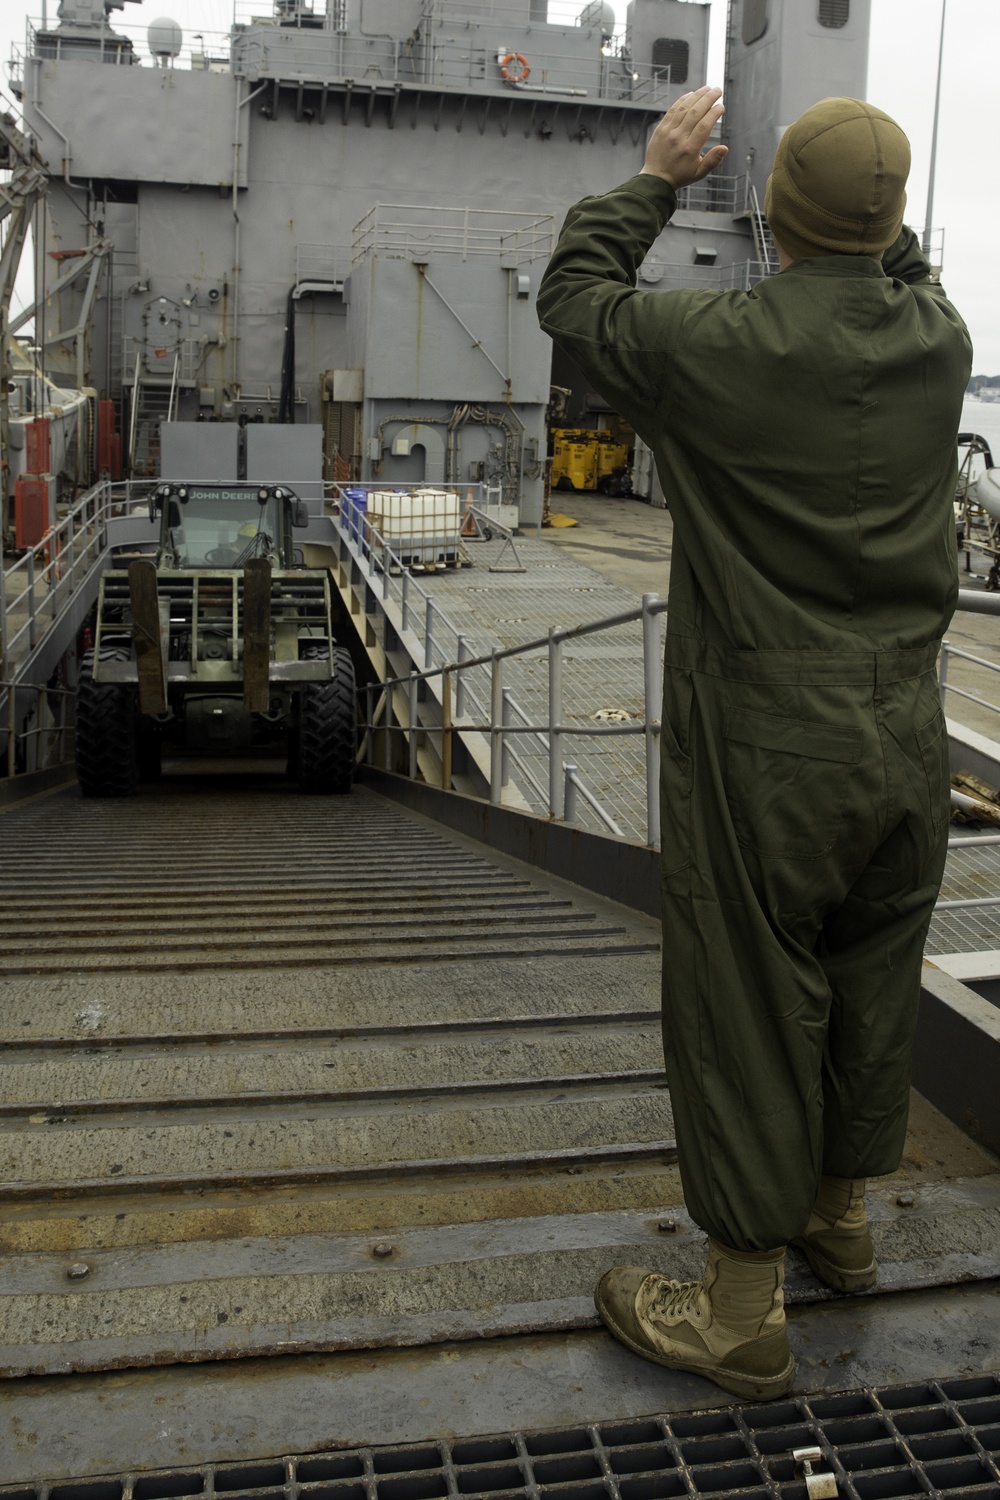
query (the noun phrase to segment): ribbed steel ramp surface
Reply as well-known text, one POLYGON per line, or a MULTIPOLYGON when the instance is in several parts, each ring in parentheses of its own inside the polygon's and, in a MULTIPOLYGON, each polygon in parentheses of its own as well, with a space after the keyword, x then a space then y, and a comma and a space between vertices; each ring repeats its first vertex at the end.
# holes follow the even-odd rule
POLYGON ((657 931, 649 921, 541 882, 363 790, 343 799, 303 799, 276 777, 178 777, 127 802, 82 801, 74 789, 4 815, 0 915, 0 1031, 5 1045, 0 1100, 1 1368, 11 1373, 209 1358, 295 1348, 368 1346, 590 1321, 589 1289, 613 1245, 630 1236, 635 1209, 677 1200, 671 1119, 660 1068, 657 931))
MULTIPOLYGON (((591 1288, 610 1263, 643 1263, 682 1277, 700 1274, 704 1240, 683 1212, 659 1039, 659 936, 652 922, 439 830, 362 787, 344 799, 303 799, 278 776, 185 776, 123 802, 82 801, 75 788, 14 809, 0 820, 0 1373, 44 1373, 330 1349, 363 1349, 578 1328, 595 1323, 591 1288)), ((901 1175, 921 1196, 888 1183, 870 1196, 883 1291, 1000 1276, 1000 1190, 992 1160, 956 1131, 948 1142, 917 1101, 901 1175)), ((790 1303, 828 1295, 794 1263, 787 1288, 790 1303)))

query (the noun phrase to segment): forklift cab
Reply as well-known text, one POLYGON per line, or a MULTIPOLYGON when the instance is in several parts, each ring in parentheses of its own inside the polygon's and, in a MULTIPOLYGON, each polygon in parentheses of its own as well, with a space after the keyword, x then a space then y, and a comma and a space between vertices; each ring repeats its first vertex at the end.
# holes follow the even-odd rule
POLYGON ((160 565, 182 569, 217 568, 239 568, 255 557, 269 557, 277 567, 289 567, 292 562, 292 528, 308 525, 308 513, 304 501, 283 486, 163 484, 155 490, 150 503, 151 520, 160 511, 160 565))

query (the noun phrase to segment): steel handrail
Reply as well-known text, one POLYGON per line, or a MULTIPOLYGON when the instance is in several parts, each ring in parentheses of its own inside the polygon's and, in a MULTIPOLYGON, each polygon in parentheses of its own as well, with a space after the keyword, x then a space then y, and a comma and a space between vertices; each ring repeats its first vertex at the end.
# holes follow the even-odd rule
POLYGON ((54 600, 59 592, 67 600, 74 594, 81 565, 88 571, 98 561, 105 548, 104 531, 110 506, 108 481, 100 481, 37 543, 3 572, 3 595, 4 605, 2 666, 9 663, 26 638, 29 652, 37 647, 42 614, 50 614, 49 624, 55 623, 54 600), (12 614, 23 609, 28 614, 24 624, 12 634, 7 627, 12 614))
MULTIPOLYGON (((456 671, 490 663, 494 658, 500 660, 547 648, 551 638, 561 642, 582 637, 639 621, 647 611, 642 605, 630 610, 572 627, 554 628, 550 634, 517 646, 504 648, 478 657, 445 663, 438 667, 417 673, 418 679, 440 675, 443 670, 456 671)), ((1000 665, 948 646, 948 654, 965 657, 1000 674, 1000 665)), ((647 612, 655 615, 666 613, 667 601, 654 595, 643 596, 652 600, 647 612)), ((407 679, 389 679, 386 685, 394 685, 407 679)), ((967 594, 977 597, 973 591, 960 590, 960 596, 967 594)), ((961 610, 966 607, 963 600, 958 606, 961 610)), ((426 591, 419 590, 427 598, 426 591)))
MULTIPOLYGON (((447 662, 437 667, 427 668, 417 673, 418 680, 439 676, 445 671, 456 672, 479 666, 490 665, 494 660, 501 661, 533 651, 547 649, 552 641, 560 643, 642 620, 644 612, 642 606, 632 610, 573 627, 553 628, 551 634, 517 646, 503 648, 480 656, 447 662)), ((666 612, 668 601, 647 595, 657 601, 649 607, 649 613, 658 615, 666 612)), ((386 679, 385 685, 397 685, 409 679, 386 679)), ((608 726, 606 732, 621 731, 621 726, 608 726)), ((454 632, 455 628, 439 610, 441 617, 454 632)), ((583 731, 596 734, 601 730, 583 731)))
MULTIPOLYGON (((651 681, 650 649, 644 641, 647 710, 643 720, 613 724, 580 726, 563 722, 561 712, 542 724, 500 722, 496 711, 480 722, 464 720, 450 728, 490 735, 492 763, 502 759, 504 745, 509 736, 530 735, 547 740, 551 759, 549 815, 558 817, 565 792, 564 764, 554 748, 563 735, 593 738, 643 734, 647 737, 647 844, 657 847, 653 831, 658 775, 654 775, 654 743, 660 732, 660 721, 649 705, 656 701, 657 685, 651 681)), ((547 636, 475 657, 464 657, 435 666, 431 660, 405 678, 386 679, 386 690, 439 677, 446 679, 453 673, 459 683, 467 670, 490 667, 494 690, 490 697, 503 704, 503 685, 496 689, 498 665, 512 658, 558 647, 567 642, 641 621, 650 623, 667 610, 667 601, 653 595, 645 595, 642 606, 571 627, 553 627, 547 636)), ((948 690, 1000 713, 1000 708, 945 681, 948 652, 1000 673, 1000 665, 950 646, 944 641, 941 658, 941 694, 948 690)), ((992 601, 984 607, 982 596, 971 590, 959 590, 958 608, 993 613, 992 601)), ((499 802, 504 779, 496 769, 491 777, 491 801, 499 802)), ((519 708, 519 717, 527 718, 519 708)))
MULTIPOLYGON (((658 771, 656 740, 660 727, 658 718, 647 713, 643 720, 587 727, 563 723, 561 713, 551 716, 547 725, 501 723, 492 709, 488 721, 470 723, 465 718, 450 725, 449 734, 457 731, 489 735, 491 746, 491 801, 499 804, 506 781, 503 775, 503 757, 508 736, 526 734, 540 739, 549 755, 550 775, 547 801, 550 817, 564 817, 567 770, 561 757, 559 741, 564 734, 595 739, 642 734, 647 738, 647 845, 657 847, 655 805, 658 771)), ((387 693, 397 688, 442 677, 442 694, 448 693, 451 673, 469 691, 463 680, 467 671, 489 665, 491 677, 491 704, 504 702, 504 691, 499 679, 501 662, 545 649, 550 655, 550 698, 553 675, 551 658, 555 655, 557 672, 561 669, 560 654, 564 643, 630 624, 653 621, 667 609, 667 601, 647 594, 639 607, 572 627, 552 628, 547 636, 475 657, 463 657, 434 666, 432 641, 429 646, 425 632, 425 668, 383 682, 387 693)), ((619 836, 623 836, 619 827, 581 780, 574 766, 574 784, 603 823, 619 836)), ((541 792, 537 781, 518 757, 523 775, 541 792)), ((644 657, 648 656, 652 637, 644 627, 644 657)), ((659 676, 659 639, 657 631, 655 677, 659 676)), ((651 664, 646 661, 647 704, 651 664)), ((460 634, 441 612, 437 611, 456 636, 460 634)), ((434 604, 425 590, 419 590, 429 604, 434 604)))
MULTIPOLYGON (((6 741, 6 766, 8 780, 17 777, 17 747, 35 737, 46 735, 54 736, 61 751, 65 752, 64 739, 67 734, 76 735, 76 725, 66 723, 66 698, 76 697, 76 689, 0 679, 0 689, 7 689, 7 721, 3 731, 6 741), (16 724, 16 700, 18 693, 35 692, 37 710, 40 718, 42 704, 48 696, 54 694, 61 697, 60 721, 58 725, 44 725, 40 722, 32 727, 18 730, 16 724)), ((38 766, 33 769, 48 769, 54 764, 66 764, 66 759, 53 761, 48 755, 48 766, 38 766)))
MULTIPOLYGON (((963 660, 1000 675, 1000 664, 954 646, 945 638, 942 642, 939 664, 939 677, 942 705, 948 692, 996 714, 1000 714, 1000 706, 983 697, 978 693, 956 685, 950 681, 949 666, 952 658, 963 660)), ((960 590, 959 609, 969 609, 979 613, 1000 613, 1000 596, 994 594, 986 596, 971 590, 960 590), (971 603, 965 604, 967 598, 971 603)))
MULTIPOLYGON (((384 601, 391 596, 393 578, 392 567, 397 566, 401 581, 399 590, 402 613, 401 632, 406 632, 412 610, 408 596, 413 587, 424 601, 424 646, 425 668, 419 679, 440 674, 440 669, 433 669, 434 640, 433 623, 436 616, 453 633, 459 661, 471 668, 480 664, 478 659, 466 658, 463 653, 465 637, 451 622, 428 592, 422 588, 396 551, 389 545, 375 524, 366 514, 352 513, 348 521, 341 507, 341 519, 348 542, 359 542, 359 534, 366 539, 359 544, 371 555, 379 554, 382 562, 382 596, 384 601)), ((460 676, 456 699, 456 715, 449 731, 475 732, 465 721, 460 709, 466 692, 474 701, 481 711, 483 706, 476 693, 460 676)), ((545 793, 530 768, 516 751, 510 751, 510 758, 516 762, 519 772, 544 802, 545 793)), ((580 783, 585 798, 606 826, 620 835, 620 829, 588 790, 580 783)), ((364 728, 369 755, 374 753, 373 737, 375 726, 370 704, 364 728)), ((388 680, 384 687, 407 685, 416 680, 410 674, 405 678, 388 680)), ((506 532, 509 541, 513 534, 497 521, 498 528, 506 532)), ((443 692, 448 692, 449 682, 447 676, 443 680, 443 692)), ((550 749, 548 740, 540 735, 546 750, 550 749)), ((395 726, 395 732, 408 732, 403 726, 395 726)), ((377 485, 352 487, 378 489, 377 485)), ((506 775, 500 785, 508 784, 506 775)), ((449 486, 454 490, 462 486, 449 486)))

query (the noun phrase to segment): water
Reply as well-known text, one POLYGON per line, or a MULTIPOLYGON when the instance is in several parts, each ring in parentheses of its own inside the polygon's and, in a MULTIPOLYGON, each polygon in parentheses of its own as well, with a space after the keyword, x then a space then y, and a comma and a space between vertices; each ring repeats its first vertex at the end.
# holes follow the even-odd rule
POLYGON ((991 447, 994 462, 1000 465, 1000 402, 984 402, 966 399, 963 406, 961 431, 976 433, 984 437, 991 447))

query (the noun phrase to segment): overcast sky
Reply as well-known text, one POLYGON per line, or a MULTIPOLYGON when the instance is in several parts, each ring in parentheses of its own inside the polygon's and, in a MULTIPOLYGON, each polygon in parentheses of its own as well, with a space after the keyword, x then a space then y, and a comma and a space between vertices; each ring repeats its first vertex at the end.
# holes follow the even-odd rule
MULTIPOLYGON (((937 174, 933 220, 946 228, 943 282, 971 328, 975 350, 975 372, 1000 375, 1000 294, 996 269, 1000 244, 1000 154, 997 149, 997 62, 1000 57, 1000 0, 948 0, 937 174)), ((918 225, 924 219, 942 0, 873 0, 868 98, 896 118, 909 136, 914 150, 907 219, 918 225)), ((232 0, 145 0, 141 7, 131 2, 113 19, 127 30, 166 14, 180 22, 187 35, 227 30, 232 17, 232 0)), ((0 57, 4 62, 3 85, 7 83, 6 62, 13 42, 23 46, 26 17, 40 18, 43 0, 0 0, 0 57)), ((709 82, 722 82, 726 0, 712 0, 709 82)), ((559 0, 560 14, 573 15, 585 1, 559 0)), ((239 0, 241 12, 267 11, 267 4, 239 0)), ((48 0, 50 21, 56 16, 58 0, 48 0)))

